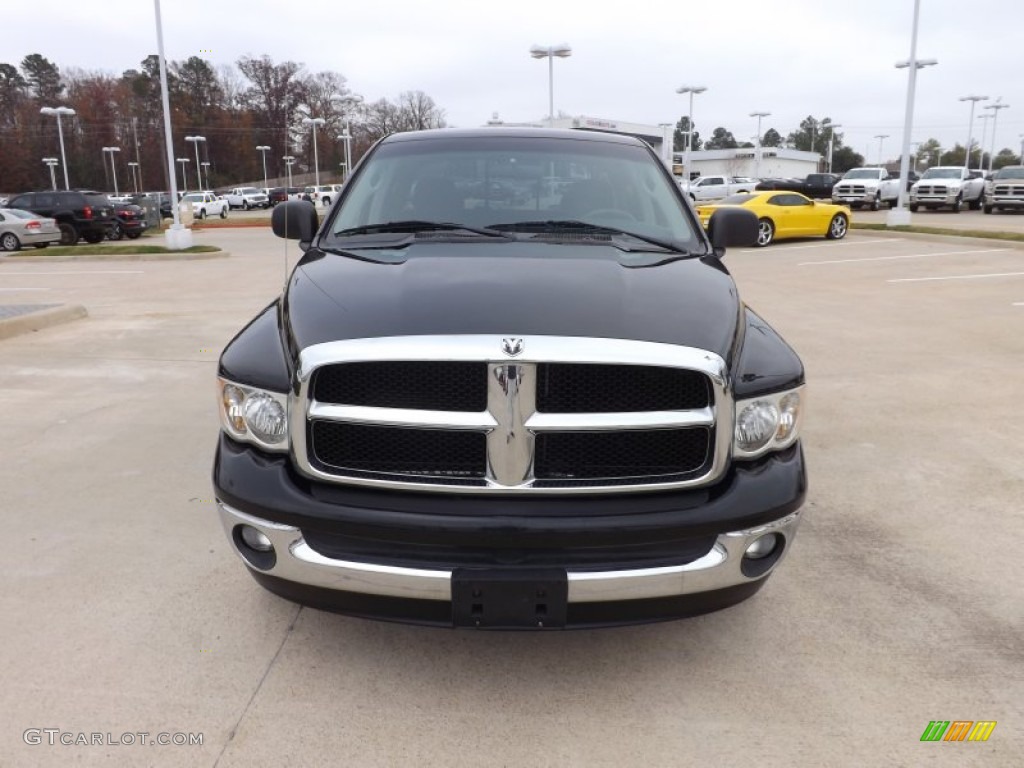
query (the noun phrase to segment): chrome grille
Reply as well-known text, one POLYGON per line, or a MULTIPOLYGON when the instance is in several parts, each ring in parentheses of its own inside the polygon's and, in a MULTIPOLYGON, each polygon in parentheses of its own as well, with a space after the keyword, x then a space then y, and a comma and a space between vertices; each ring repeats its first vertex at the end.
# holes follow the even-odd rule
POLYGON ((731 445, 733 410, 723 359, 703 350, 651 342, 538 336, 522 338, 522 351, 499 336, 416 336, 340 341, 313 346, 300 353, 299 387, 290 395, 289 416, 295 462, 302 473, 325 482, 474 493, 493 492, 591 493, 688 487, 713 482, 724 470, 731 445))

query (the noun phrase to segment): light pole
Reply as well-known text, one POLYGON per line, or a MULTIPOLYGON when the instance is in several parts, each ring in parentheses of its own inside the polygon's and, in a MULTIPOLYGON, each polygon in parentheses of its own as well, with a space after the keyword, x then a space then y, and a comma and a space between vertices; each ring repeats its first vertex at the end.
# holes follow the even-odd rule
POLYGON ((684 167, 685 180, 689 182, 691 177, 690 168, 690 156, 692 149, 693 121, 693 101, 694 95, 702 93, 708 89, 704 86, 682 86, 676 89, 677 94, 689 94, 688 130, 685 148, 684 167))
POLYGON ((282 158, 285 161, 287 169, 288 185, 289 189, 293 186, 292 181, 292 173, 291 168, 295 161, 294 156, 287 155, 282 158))
POLYGON ((988 172, 992 173, 992 166, 996 145, 996 129, 998 114, 999 110, 1007 108, 1011 105, 1001 103, 998 98, 996 103, 984 107, 984 109, 993 110, 993 128, 991 140, 990 154, 988 168, 988 172))
POLYGON ((266 160, 266 152, 270 151, 271 147, 266 145, 260 145, 255 148, 261 153, 262 157, 264 181, 264 188, 268 189, 267 173, 266 160))
POLYGON ((1021 140, 1021 145, 1020 164, 1024 165, 1024 133, 1018 135, 1021 140))
POLYGON ((757 137, 755 163, 755 177, 760 179, 761 147, 761 119, 770 115, 771 113, 767 111, 756 111, 749 113, 749 116, 758 118, 757 127, 757 137))
POLYGON ((822 128, 829 127, 828 155, 827 168, 828 173, 832 172, 833 151, 834 129, 843 126, 840 124, 834 123, 830 121, 826 121, 822 123, 822 128))
POLYGON ((989 96, 967 95, 969 96, 960 97, 960 101, 971 101, 968 138, 966 146, 964 167, 968 170, 970 169, 970 160, 971 146, 973 138, 973 118, 976 102, 988 100, 989 96))
POLYGON ((139 163, 135 161, 129 161, 127 164, 131 170, 133 183, 133 188, 136 194, 139 192, 139 188, 137 179, 136 174, 136 169, 139 165, 139 163))
POLYGON ((39 113, 47 115, 55 115, 57 119, 59 137, 61 153, 61 160, 63 167, 65 185, 65 189, 69 191, 69 183, 67 166, 61 120, 61 116, 73 116, 77 113, 74 109, 63 106, 57 107, 42 107, 39 113))
POLYGON ((315 185, 319 187, 318 155, 316 129, 317 125, 322 125, 326 123, 325 118, 305 117, 300 121, 304 124, 312 126, 312 132, 314 152, 315 185))
POLYGON ((197 167, 196 169, 198 184, 197 191, 202 191, 203 187, 198 147, 200 142, 206 142, 206 137, 197 135, 195 136, 185 136, 185 141, 193 143, 195 147, 195 151, 197 167))
POLYGON ((117 182, 116 167, 114 161, 114 153, 120 152, 120 147, 103 147, 101 152, 110 154, 110 159, 113 177, 115 197, 119 197, 118 185, 117 182))
MULTIPOLYGON (((190 162, 189 158, 177 158, 177 162, 182 163, 182 191, 183 193, 187 191, 187 187, 186 164, 190 162)), ((177 202, 175 200, 175 205, 177 202)))
POLYGON ((56 183, 54 168, 59 162, 57 158, 48 157, 46 158, 42 158, 42 162, 49 167, 52 188, 55 192, 57 188, 56 183))
POLYGON ((343 176, 343 182, 347 182, 348 175, 351 161, 351 143, 352 137, 348 123, 346 123, 345 131, 341 134, 337 136, 337 139, 345 142, 344 157, 345 155, 345 162, 341 164, 345 169, 343 176))
POLYGON ((206 188, 212 190, 209 173, 209 168, 211 163, 207 161, 203 161, 201 164, 206 181, 206 188))
POLYGON ((992 118, 992 114, 980 114, 979 119, 982 123, 982 136, 979 145, 979 163, 978 170, 981 171, 984 166, 984 149, 987 133, 987 127, 988 121, 992 118))
POLYGON ((884 139, 890 136, 887 134, 878 134, 873 137, 879 140, 879 144, 878 165, 880 168, 882 165, 882 148, 884 139))
POLYGON ((553 127, 554 123, 553 92, 553 57, 565 58, 571 56, 572 50, 568 44, 563 43, 552 46, 543 46, 533 45, 530 49, 530 54, 533 58, 538 59, 547 58, 549 62, 549 127, 553 127))
POLYGON ((173 141, 167 79, 167 69, 162 30, 162 19, 160 0, 154 0, 154 9, 156 28, 164 136, 164 147, 166 155, 166 167, 170 188, 171 198, 172 224, 165 235, 168 248, 176 250, 192 246, 192 231, 182 226, 178 200, 176 175, 173 168, 174 160, 173 141))

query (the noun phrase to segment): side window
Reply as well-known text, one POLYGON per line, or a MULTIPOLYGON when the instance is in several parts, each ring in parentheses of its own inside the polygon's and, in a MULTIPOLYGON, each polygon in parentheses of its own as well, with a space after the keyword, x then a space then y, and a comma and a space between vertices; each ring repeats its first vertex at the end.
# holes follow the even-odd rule
POLYGON ((7 204, 9 208, 18 208, 28 210, 32 210, 33 200, 33 195, 29 194, 18 196, 10 200, 7 204))
POLYGON ((780 206, 784 206, 788 205, 787 201, 788 195, 775 195, 768 199, 768 204, 773 205, 780 206))
POLYGON ((35 207, 48 208, 53 207, 55 203, 53 194, 35 194, 32 203, 35 207))

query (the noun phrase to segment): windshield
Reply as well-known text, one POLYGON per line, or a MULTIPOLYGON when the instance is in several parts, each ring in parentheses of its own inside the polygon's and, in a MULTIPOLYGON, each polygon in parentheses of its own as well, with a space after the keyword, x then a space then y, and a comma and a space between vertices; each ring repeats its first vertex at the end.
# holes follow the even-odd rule
POLYGON ((1024 179, 1024 167, 1007 167, 999 170, 995 175, 994 179, 1024 179))
POLYGON ((256 188, 250 187, 242 188, 240 190, 240 194, 262 194, 261 190, 256 188))
POLYGON ((201 202, 205 199, 202 194, 194 193, 189 193, 184 196, 183 200, 191 202, 201 202))
POLYGON ((960 179, 962 172, 960 168, 933 168, 925 171, 920 179, 960 179))
POLYGON ((878 179, 880 175, 879 169, 855 169, 847 172, 843 177, 843 179, 878 179))
POLYGON ((494 137, 429 138, 384 144, 371 155, 353 181, 344 203, 327 226, 326 246, 356 248, 355 240, 366 242, 365 228, 393 222, 433 222, 534 233, 538 238, 556 231, 564 237, 566 222, 605 227, 673 243, 677 248, 690 249, 701 243, 665 169, 646 148, 634 145, 569 138, 507 136, 496 132, 494 137))

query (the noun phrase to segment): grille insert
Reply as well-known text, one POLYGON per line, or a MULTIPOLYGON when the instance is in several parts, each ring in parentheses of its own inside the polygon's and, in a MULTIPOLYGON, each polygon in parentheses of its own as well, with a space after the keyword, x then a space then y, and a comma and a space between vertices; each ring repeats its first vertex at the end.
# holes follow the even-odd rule
POLYGON ((561 483, 598 480, 641 479, 646 482, 680 478, 704 470, 709 460, 711 432, 705 428, 635 430, 608 432, 572 432, 542 433, 537 435, 534 472, 538 481, 555 481, 561 483))
POLYGON ((430 410, 481 412, 487 407, 487 364, 483 362, 427 361, 387 361, 383 362, 359 362, 329 365, 318 370, 312 385, 313 396, 319 402, 333 404, 430 410))
POLYGON ((699 372, 685 369, 632 365, 540 363, 537 367, 537 411, 552 413, 599 413, 679 410, 703 408, 709 405, 711 395, 708 379, 699 372))

